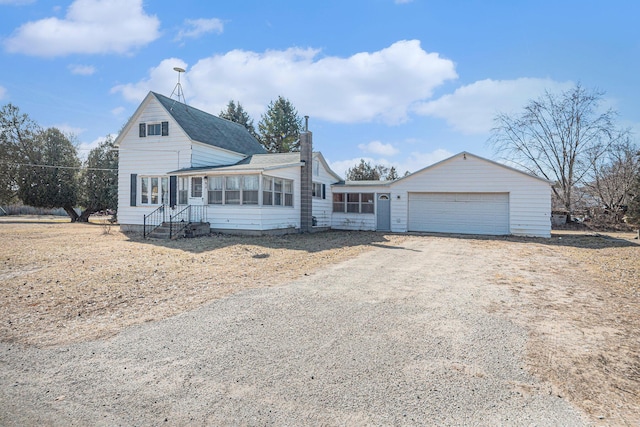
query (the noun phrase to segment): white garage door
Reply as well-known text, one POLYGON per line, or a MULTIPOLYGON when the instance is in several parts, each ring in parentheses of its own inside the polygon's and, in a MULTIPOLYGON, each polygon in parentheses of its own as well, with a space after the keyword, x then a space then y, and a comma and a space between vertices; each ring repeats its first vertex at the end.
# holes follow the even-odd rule
POLYGON ((409 193, 408 231, 415 231, 501 235, 509 234, 509 193, 409 193))

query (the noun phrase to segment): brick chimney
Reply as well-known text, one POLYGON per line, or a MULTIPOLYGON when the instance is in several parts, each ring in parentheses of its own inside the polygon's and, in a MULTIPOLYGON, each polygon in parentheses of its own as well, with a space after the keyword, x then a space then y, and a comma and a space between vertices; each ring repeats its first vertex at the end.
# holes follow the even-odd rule
POLYGON ((301 168, 301 185, 300 200, 301 204, 300 219, 300 231, 304 233, 312 231, 312 170, 313 166, 312 157, 312 134, 308 129, 308 120, 309 116, 305 116, 305 121, 304 130, 300 136, 300 159, 304 164, 301 168))

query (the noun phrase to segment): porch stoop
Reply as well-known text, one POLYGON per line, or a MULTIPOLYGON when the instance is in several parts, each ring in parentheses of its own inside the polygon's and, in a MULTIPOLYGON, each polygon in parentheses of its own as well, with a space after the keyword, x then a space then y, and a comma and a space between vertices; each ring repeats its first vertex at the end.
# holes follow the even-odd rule
POLYGON ((171 234, 171 223, 165 222, 149 233, 147 237, 157 239, 176 239, 185 237, 189 238, 203 236, 210 234, 210 225, 208 222, 188 223, 176 230, 174 225, 174 230, 171 234))

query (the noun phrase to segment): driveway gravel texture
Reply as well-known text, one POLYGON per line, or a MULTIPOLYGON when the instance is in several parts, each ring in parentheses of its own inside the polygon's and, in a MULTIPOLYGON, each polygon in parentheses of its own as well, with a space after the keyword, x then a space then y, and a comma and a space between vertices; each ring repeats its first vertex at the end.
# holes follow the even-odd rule
POLYGON ((493 283, 481 257, 473 257, 473 249, 452 239, 410 239, 400 247, 379 244, 379 248, 282 286, 247 290, 212 302, 201 308, 160 321, 133 326, 110 338, 42 349, 13 343, 0 343, 0 424, 7 426, 41 425, 62 426, 107 425, 111 426, 206 425, 290 426, 311 425, 585 425, 585 417, 550 386, 527 372, 524 357, 528 331, 488 307, 497 304, 508 304, 515 294, 493 283))

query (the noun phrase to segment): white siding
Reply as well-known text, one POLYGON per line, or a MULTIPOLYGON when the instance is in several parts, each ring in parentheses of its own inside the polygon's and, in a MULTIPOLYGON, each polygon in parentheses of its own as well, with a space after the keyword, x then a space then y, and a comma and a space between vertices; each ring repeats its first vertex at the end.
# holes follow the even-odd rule
MULTIPOLYGON (((300 229, 300 166, 290 168, 264 172, 264 175, 293 180, 293 206, 270 206, 254 205, 250 206, 242 205, 207 205, 207 220, 213 230, 227 230, 258 231, 293 228, 300 229)), ((261 178, 259 199, 262 200, 262 180, 261 178)))
POLYGON ((119 188, 118 211, 118 219, 121 224, 132 224, 141 225, 143 221, 143 216, 155 210, 158 206, 148 205, 140 206, 140 176, 167 176, 167 172, 191 166, 191 150, 188 138, 178 125, 152 95, 146 98, 138 117, 133 118, 129 128, 125 130, 126 134, 120 142, 119 155, 119 174, 118 182, 119 188), (164 121, 169 121, 169 136, 153 136, 139 137, 139 123, 157 123, 164 121), (130 174, 138 174, 137 190, 138 200, 135 207, 130 206, 130 174))
POLYGON ((324 163, 318 159, 318 154, 314 152, 314 162, 318 162, 318 167, 312 171, 312 181, 316 183, 325 184, 325 198, 312 198, 312 214, 316 219, 317 223, 316 225, 320 227, 330 227, 332 224, 332 195, 331 184, 337 182, 336 178, 325 168, 324 163))
POLYGON ((215 147, 199 143, 191 143, 190 139, 151 93, 145 100, 139 109, 138 116, 131 120, 129 128, 124 130, 126 133, 120 142, 118 183, 119 187, 118 210, 118 221, 124 225, 142 225, 144 214, 149 214, 159 206, 155 205, 140 205, 140 176, 168 176, 168 172, 185 168, 234 163, 245 157, 215 147), (153 136, 139 137, 139 123, 149 124, 163 121, 169 121, 169 136, 153 136), (130 206, 130 174, 137 174, 138 178, 137 187, 137 201, 136 206, 130 206))
POLYGON ((234 164, 246 157, 244 155, 223 150, 206 144, 194 142, 192 145, 192 154, 191 167, 202 167, 220 165, 227 165, 234 164))
MULTIPOLYGON (((376 205, 373 214, 340 213, 333 212, 331 225, 332 229, 345 230, 375 231, 377 226, 377 219, 376 215, 377 209, 376 205)), ((377 194, 382 193, 389 193, 389 188, 383 186, 359 185, 348 185, 332 187, 332 193, 373 193, 377 202, 377 194)), ((332 204, 331 209, 334 208, 332 204)))
POLYGON ((271 171, 265 171, 264 175, 293 180, 293 207, 277 206, 262 206, 262 226, 261 230, 265 230, 289 228, 300 228, 301 203, 300 199, 301 185, 300 181, 301 171, 300 165, 292 168, 283 169, 279 169, 271 171))
POLYGON ((406 232, 408 228, 408 194, 430 192, 468 193, 472 192, 485 193, 509 193, 509 234, 545 237, 550 237, 550 185, 546 182, 477 157, 467 154, 465 159, 461 154, 391 184, 391 198, 392 232, 406 232))

